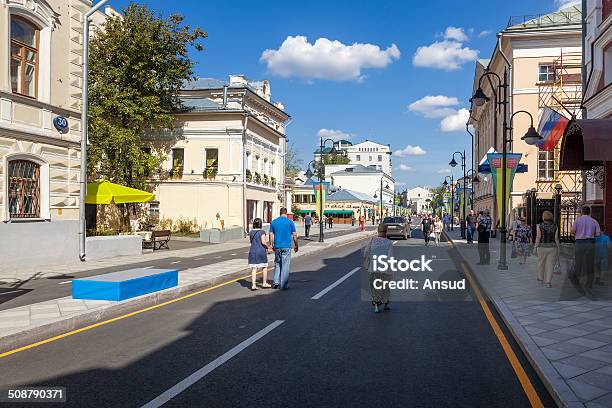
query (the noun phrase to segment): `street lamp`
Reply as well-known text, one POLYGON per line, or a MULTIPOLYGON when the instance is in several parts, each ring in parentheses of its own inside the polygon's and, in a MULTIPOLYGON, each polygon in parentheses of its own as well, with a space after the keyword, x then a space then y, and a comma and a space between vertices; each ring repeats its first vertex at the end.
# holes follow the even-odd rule
MULTIPOLYGON (((449 163, 450 166, 454 168, 458 164, 454 157, 459 154, 461 158, 461 165, 463 172, 463 193, 465 197, 467 181, 466 176, 466 160, 465 149, 462 153, 458 151, 453 153, 452 159, 449 163)), ((461 237, 465 239, 465 225, 464 225, 466 217, 466 201, 464 198, 462 207, 463 211, 462 212, 462 220, 460 220, 461 226, 461 237)))
MULTIPOLYGON (((329 138, 324 140, 321 136, 320 140, 319 161, 318 168, 314 171, 318 171, 319 189, 320 194, 319 199, 319 242, 324 242, 324 227, 323 220, 324 216, 323 197, 324 166, 324 161, 325 155, 329 154, 334 155, 338 153, 337 149, 335 147, 334 140, 329 138), (326 144, 331 141, 333 143, 329 153, 325 153, 324 150, 326 144)), ((308 164, 308 168, 305 174, 308 178, 312 177, 314 173, 310 169, 311 165, 314 169, 317 160, 313 160, 308 164)))
MULTIPOLYGON (((506 257, 507 212, 507 199, 506 195, 507 177, 507 143, 512 143, 512 134, 508 140, 508 132, 512 130, 511 126, 513 117, 517 114, 522 112, 528 114, 531 119, 531 125, 527 132, 522 139, 528 144, 532 145, 537 143, 542 138, 533 126, 533 117, 529 112, 523 111, 516 111, 510 118, 510 127, 507 122, 508 92, 509 86, 507 68, 504 68, 503 79, 495 72, 486 72, 479 78, 478 87, 476 91, 470 100, 475 106, 483 106, 489 99, 482 90, 482 80, 486 77, 492 76, 497 79, 498 86, 498 90, 502 95, 502 100, 497 102, 497 93, 495 93, 496 104, 503 106, 503 129, 502 152, 502 182, 500 195, 502 193, 502 214, 500 214, 500 257, 498 265, 498 269, 507 271, 508 267, 506 257)), ((497 116, 495 113, 495 120, 497 116)))
POLYGON ((469 169, 466 173, 466 177, 470 178, 470 182, 472 186, 470 194, 471 204, 470 209, 474 211, 474 184, 480 182, 480 180, 477 174, 476 175, 473 169, 469 169))
POLYGON ((451 204, 450 208, 451 212, 450 217, 451 215, 451 231, 454 231, 454 179, 452 173, 450 176, 446 176, 444 181, 443 184, 445 187, 449 187, 451 194, 451 204), (448 181, 449 180, 450 177, 450 186, 448 181))

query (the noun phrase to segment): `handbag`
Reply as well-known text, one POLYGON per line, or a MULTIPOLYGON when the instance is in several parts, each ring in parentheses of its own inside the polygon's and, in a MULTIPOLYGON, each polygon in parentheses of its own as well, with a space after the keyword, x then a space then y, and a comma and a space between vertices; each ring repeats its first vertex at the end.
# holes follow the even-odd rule
POLYGON ((560 262, 558 259, 553 268, 553 274, 557 275, 561 275, 561 267, 560 262))
POLYGON ((429 234, 429 238, 434 239, 436 238, 434 237, 436 237, 434 232, 432 232, 429 234))

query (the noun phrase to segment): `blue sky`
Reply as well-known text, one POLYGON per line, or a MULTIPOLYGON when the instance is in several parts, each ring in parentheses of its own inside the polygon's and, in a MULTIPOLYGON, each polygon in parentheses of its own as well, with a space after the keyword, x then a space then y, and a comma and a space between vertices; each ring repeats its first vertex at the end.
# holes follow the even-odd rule
MULTIPOLYGON (((139 0, 166 15, 175 12, 185 15, 187 24, 199 26, 208 33, 203 52, 193 52, 198 76, 225 79, 232 73, 247 75, 251 79, 270 79, 273 99, 284 103, 293 120, 287 129, 287 136, 306 164, 310 161, 321 132, 327 135, 349 137, 353 143, 368 139, 391 145, 398 156, 393 156, 394 177, 398 181, 397 190, 418 185, 437 185, 443 180, 452 152, 470 148, 470 137, 465 131, 465 110, 469 104, 475 58, 489 58, 496 42, 495 33, 505 28, 510 16, 552 12, 571 0, 537 0, 487 1, 483 0, 393 1, 235 1, 231 2, 139 0)), ((125 7, 130 1, 112 0, 109 4, 117 8, 125 7)))

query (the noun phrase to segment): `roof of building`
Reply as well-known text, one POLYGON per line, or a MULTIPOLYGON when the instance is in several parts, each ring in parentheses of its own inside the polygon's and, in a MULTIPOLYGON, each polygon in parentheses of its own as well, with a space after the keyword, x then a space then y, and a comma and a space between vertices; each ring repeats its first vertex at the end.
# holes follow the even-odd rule
POLYGON ((181 98, 181 102, 185 108, 192 112, 208 111, 213 110, 219 110, 223 109, 223 106, 207 98, 181 98))
POLYGON ((510 17, 506 31, 510 31, 526 29, 534 29, 555 27, 559 26, 576 25, 582 24, 582 14, 580 6, 572 6, 567 8, 553 12, 553 13, 533 15, 515 16, 510 17))
POLYGON ((342 173, 346 174, 355 173, 382 173, 382 170, 379 170, 375 168, 368 167, 358 164, 356 165, 350 165, 350 167, 340 170, 336 172, 332 173, 332 175, 336 175, 342 173))
POLYGON ((343 189, 344 190, 339 190, 328 196, 327 201, 331 202, 348 201, 356 201, 372 203, 376 203, 378 201, 370 196, 366 194, 351 190, 343 189))

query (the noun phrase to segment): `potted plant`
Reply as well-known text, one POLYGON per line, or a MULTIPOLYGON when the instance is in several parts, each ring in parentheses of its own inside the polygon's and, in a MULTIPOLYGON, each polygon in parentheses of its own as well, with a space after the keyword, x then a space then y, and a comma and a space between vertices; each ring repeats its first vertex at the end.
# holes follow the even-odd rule
POLYGON ((247 182, 252 182, 253 178, 251 171, 248 168, 246 171, 246 178, 247 182))
POLYGON ((268 175, 264 175, 263 178, 263 184, 265 185, 269 185, 270 182, 269 177, 268 175))
POLYGON ((271 184, 274 188, 276 185, 276 179, 275 177, 271 177, 271 184))
POLYGON ((254 177, 255 183, 260 184, 261 182, 261 175, 257 172, 255 172, 255 176, 254 177))
POLYGON ((215 178, 217 173, 217 169, 213 167, 207 167, 205 170, 205 175, 206 179, 213 179, 215 178))

